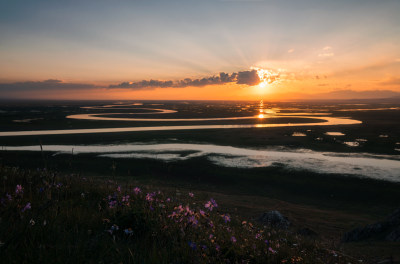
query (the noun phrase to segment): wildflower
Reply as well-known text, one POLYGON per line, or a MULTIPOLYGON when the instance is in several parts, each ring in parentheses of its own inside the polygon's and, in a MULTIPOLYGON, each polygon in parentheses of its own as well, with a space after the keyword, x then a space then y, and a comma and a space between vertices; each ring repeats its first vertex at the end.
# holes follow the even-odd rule
POLYGON ((196 250, 196 244, 193 242, 189 241, 188 243, 191 249, 196 250))
POLYGON ((147 193, 146 198, 146 200, 150 202, 154 200, 155 193, 154 192, 152 193, 147 193))
POLYGON ((137 194, 141 193, 141 189, 137 187, 135 187, 134 190, 135 195, 139 195, 137 194))
POLYGON ((218 251, 220 251, 220 247, 217 243, 215 247, 216 251, 220 252, 218 251))
POLYGON ((10 201, 12 200, 12 196, 11 195, 7 193, 6 196, 9 202, 10 201))
POLYGON ((210 201, 209 201, 205 204, 205 208, 210 209, 208 210, 212 211, 214 207, 218 207, 218 206, 214 199, 211 198, 210 201))
POLYGON ((31 209, 31 204, 29 201, 22 210, 22 212, 26 212, 24 211, 29 210, 31 209))
POLYGON ((128 195, 126 195, 122 197, 122 202, 129 202, 129 200, 130 196, 128 195))
POLYGON ((269 244, 269 241, 267 240, 264 241, 268 247, 269 244))
POLYGON ((57 183, 56 186, 56 188, 61 188, 62 187, 62 183, 57 183))
POLYGON ((205 245, 201 245, 202 250, 206 250, 207 248, 207 246, 205 245))
POLYGON ((196 216, 191 216, 188 218, 188 222, 195 226, 198 224, 198 220, 194 217, 196 216))
POLYGON ((274 250, 270 247, 269 246, 268 251, 269 251, 274 254, 278 252, 274 250))
POLYGON ((85 193, 81 193, 81 197, 84 198, 85 198, 85 193))
POLYGON ((231 221, 230 216, 226 214, 222 214, 224 215, 221 215, 225 222, 226 223, 231 221))
POLYGON ((261 239, 261 234, 259 233, 257 233, 255 237, 257 239, 261 239))
POLYGON ((212 234, 211 234, 209 235, 209 239, 211 239, 215 236, 212 234))
POLYGON ((109 202, 109 208, 113 208, 117 205, 117 201, 113 200, 109 202))
POLYGON ((23 187, 21 185, 17 185, 15 191, 16 194, 22 194, 23 192, 23 187))
POLYGON ((231 240, 234 244, 235 243, 237 242, 237 239, 233 236, 232 235, 231 240))
POLYGON ((195 195, 191 192, 189 192, 189 196, 193 198, 194 196, 195 195))
POLYGON ((166 202, 170 202, 171 200, 172 199, 168 198, 167 197, 166 202))
POLYGON ((33 226, 34 224, 35 226, 35 222, 32 218, 29 223, 33 226))
POLYGON ((209 221, 209 225, 212 229, 214 226, 214 225, 212 221, 209 221))
POLYGON ((132 236, 133 232, 131 228, 127 228, 129 229, 125 229, 124 232, 125 234, 130 236, 131 234, 132 236))
POLYGON ((121 186, 118 186, 117 189, 117 190, 120 194, 121 190, 121 186))

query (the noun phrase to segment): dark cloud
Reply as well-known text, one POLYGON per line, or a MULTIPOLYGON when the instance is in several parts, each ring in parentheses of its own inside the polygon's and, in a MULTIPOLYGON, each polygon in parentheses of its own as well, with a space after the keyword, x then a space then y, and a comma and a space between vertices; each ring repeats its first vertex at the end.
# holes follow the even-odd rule
POLYGON ((160 88, 168 87, 177 88, 182 88, 191 86, 194 87, 201 87, 209 85, 215 85, 220 84, 233 83, 251 85, 256 85, 260 83, 260 80, 255 69, 251 71, 243 71, 236 73, 236 72, 231 74, 222 72, 217 76, 205 77, 206 78, 196 79, 186 78, 181 80, 175 81, 170 80, 168 81, 151 80, 149 81, 144 80, 139 82, 125 82, 118 84, 114 85, 110 85, 109 88, 127 88, 135 90, 145 89, 160 88))
POLYGON ((95 86, 91 84, 71 83, 65 83, 60 80, 50 79, 49 80, 41 81, 13 82, 15 83, 0 83, 0 91, 4 91, 15 92, 23 91, 46 90, 55 90, 68 89, 72 90, 77 89, 82 89, 95 88, 95 86))
POLYGON ((157 88, 170 87, 173 85, 173 81, 164 81, 152 80, 148 81, 146 80, 142 80, 144 81, 136 82, 125 82, 115 85, 110 85, 109 88, 127 88, 141 90, 139 89, 157 88))
POLYGON ((255 85, 259 84, 261 80, 260 79, 258 75, 256 70, 252 70, 250 71, 242 71, 238 73, 237 82, 237 84, 244 84, 252 86, 255 85))

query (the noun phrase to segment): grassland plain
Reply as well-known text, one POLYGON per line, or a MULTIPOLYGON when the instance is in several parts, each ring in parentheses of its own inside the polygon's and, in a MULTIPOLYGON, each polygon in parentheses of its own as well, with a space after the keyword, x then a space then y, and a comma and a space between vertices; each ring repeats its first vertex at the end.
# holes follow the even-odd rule
MULTIPOLYGON (((90 154, 74 154, 61 154, 33 152, 0 151, 3 204, 1 208, 1 250, 5 263, 58 262, 150 263, 221 262, 239 263, 243 260, 250 262, 289 263, 356 263, 361 259, 366 263, 373 263, 392 258, 395 262, 400 260, 399 242, 371 241, 341 244, 340 240, 345 231, 382 220, 399 206, 400 195, 398 183, 334 174, 325 174, 287 168, 285 165, 250 169, 221 167, 212 163, 204 156, 181 161, 166 162, 154 159, 113 159, 90 154), (205 244, 203 228, 188 229, 195 219, 200 222, 206 219, 199 213, 201 208, 209 219, 219 219, 218 238, 223 238, 218 245, 222 251, 216 251, 215 244, 205 244), (259 216, 269 210, 278 210, 293 223, 288 231, 265 228, 257 223, 259 216), (194 217, 189 226, 186 217, 184 230, 178 223, 168 224, 171 218, 165 217, 172 214, 180 206, 188 206, 194 217), (247 233, 242 221, 249 222, 262 234, 262 240, 255 239, 256 233, 247 233), (146 195, 154 192, 158 200, 151 211, 146 195), (213 197, 218 204, 218 208, 208 212, 204 206, 213 197), (317 236, 305 237, 297 233, 305 227, 314 231, 317 236), (236 233, 234 244, 227 228, 236 233), (16 193, 18 184, 23 188, 23 195, 16 193), (137 196, 133 191, 136 186, 143 192, 137 196), (223 216, 229 215, 231 222, 225 223, 223 216), (279 250, 269 241, 279 242, 279 250), (255 242, 257 250, 249 252, 255 242), (126 195, 130 195, 128 207, 126 203, 126 195), (170 204, 164 203, 167 198, 172 199, 170 204), (110 202, 117 203, 110 209, 110 202), (171 227, 166 232, 164 226, 171 227)), ((52 144, 82 145, 140 143, 170 143, 179 142, 258 148, 274 147, 301 148, 317 151, 350 152, 397 155, 396 147, 400 139, 399 110, 360 111, 348 109, 344 112, 331 110, 333 116, 347 116, 363 121, 360 125, 341 126, 256 129, 219 130, 195 131, 163 131, 140 133, 125 133, 12 137, 0 137, 0 146, 52 144), (365 140, 357 147, 346 146, 343 142, 358 139, 365 140), (339 131, 346 135, 339 137, 327 136, 326 131, 339 131), (292 137, 293 132, 304 133, 304 137, 292 137)), ((49 107, 27 105, 7 108, 0 118, 3 130, 65 129, 132 126, 130 122, 70 120, 64 117, 72 113, 85 113, 82 102, 63 107, 62 103, 49 107)), ((231 103, 222 107, 216 103, 200 116, 217 116, 248 115, 258 109, 256 104, 239 115, 231 103)), ((176 104, 172 103, 170 108, 179 110, 181 118, 193 116, 193 110, 204 111, 204 106, 176 104)), ((300 105, 304 108, 320 109, 318 105, 300 105)), ((135 122, 135 126, 150 125, 148 123, 135 122)), ((284 121, 297 122, 302 120, 292 119, 284 121)), ((382 107, 370 105, 362 107, 382 107)))

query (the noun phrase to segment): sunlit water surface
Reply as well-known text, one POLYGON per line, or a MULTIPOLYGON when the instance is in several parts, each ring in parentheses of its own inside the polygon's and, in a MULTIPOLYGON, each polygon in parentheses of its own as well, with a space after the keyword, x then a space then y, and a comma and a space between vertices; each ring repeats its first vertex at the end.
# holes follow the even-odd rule
MULTIPOLYGON (((308 170, 320 173, 331 173, 343 175, 353 175, 366 178, 370 178, 396 182, 400 182, 400 155, 377 155, 365 153, 346 153, 320 152, 304 149, 290 150, 284 151, 276 149, 261 149, 239 148, 235 147, 206 144, 125 144, 121 145, 43 145, 43 151, 51 151, 57 154, 64 153, 93 153, 101 157, 118 158, 148 158, 162 160, 166 162, 184 160, 203 156, 215 164, 222 166, 229 167, 247 168, 277 166, 284 166, 291 169, 302 170, 308 170), (189 150, 192 154, 186 154, 189 150)), ((41 151, 40 146, 11 146, 4 149, 14 151, 41 151)))

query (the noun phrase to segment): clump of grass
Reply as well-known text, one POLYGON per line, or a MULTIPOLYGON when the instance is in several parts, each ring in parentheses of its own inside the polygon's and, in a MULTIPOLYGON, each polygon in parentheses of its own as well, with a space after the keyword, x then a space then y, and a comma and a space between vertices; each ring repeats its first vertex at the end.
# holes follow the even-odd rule
POLYGON ((3 183, 0 199, 0 246, 1 260, 7 263, 141 263, 348 263, 349 259, 334 251, 325 249, 319 244, 287 232, 259 226, 233 215, 226 214, 214 199, 210 198, 205 201, 199 200, 194 193, 181 194, 164 192, 126 184, 122 186, 111 180, 88 179, 78 175, 58 175, 54 172, 38 169, 34 171, 0 166, 0 178, 3 183))

